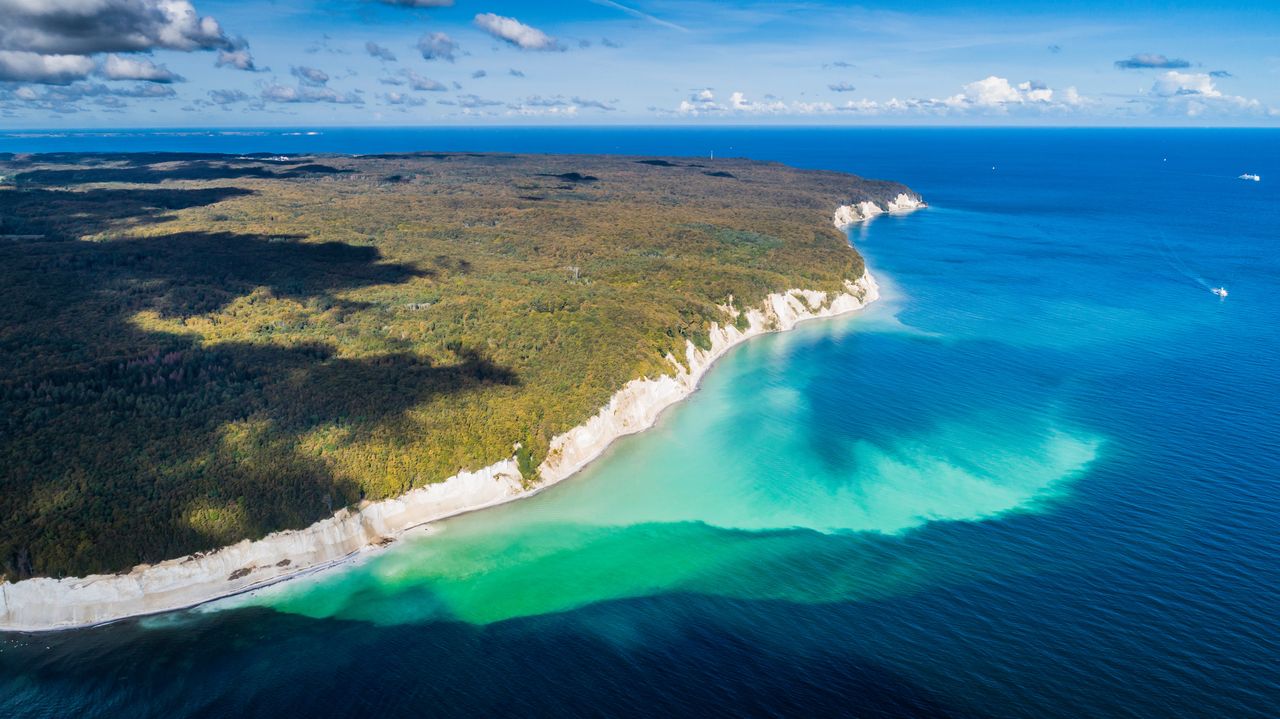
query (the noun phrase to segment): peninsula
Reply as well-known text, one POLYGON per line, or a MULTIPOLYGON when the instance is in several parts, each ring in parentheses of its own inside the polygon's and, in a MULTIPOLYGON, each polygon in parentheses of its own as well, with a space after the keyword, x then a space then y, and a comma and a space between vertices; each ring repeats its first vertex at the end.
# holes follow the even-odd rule
POLYGON ((919 196, 900 184, 745 160, 436 153, 350 157, 77 154, 0 156, 0 358, 0 464, 0 629, 30 630, 77 626, 188 606, 331 565, 423 523, 527 495, 567 477, 597 456, 614 438, 652 425, 660 410, 692 392, 705 369, 728 348, 748 337, 859 308, 877 296, 874 281, 839 229, 882 212, 906 212, 922 205, 919 196))

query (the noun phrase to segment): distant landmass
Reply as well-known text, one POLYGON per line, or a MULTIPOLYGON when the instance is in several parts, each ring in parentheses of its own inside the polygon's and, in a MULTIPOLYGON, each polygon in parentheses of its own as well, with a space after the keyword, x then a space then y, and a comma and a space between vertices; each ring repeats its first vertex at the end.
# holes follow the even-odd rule
POLYGON ((793 287, 814 291, 793 301, 816 313, 864 275, 863 261, 833 224, 854 220, 919 198, 900 184, 745 160, 449 153, 354 157, 179 154, 0 155, 0 467, 0 560, 6 580, 114 572, 311 524, 341 511, 511 458, 525 486, 536 485, 555 438, 591 418, 632 379, 668 375, 689 346, 710 350, 714 326, 748 327, 748 310, 793 287))

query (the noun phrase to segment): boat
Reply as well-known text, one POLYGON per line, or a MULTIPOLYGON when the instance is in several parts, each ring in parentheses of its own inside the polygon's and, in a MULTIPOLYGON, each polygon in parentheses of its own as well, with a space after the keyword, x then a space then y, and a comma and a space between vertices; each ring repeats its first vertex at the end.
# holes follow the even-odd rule
POLYGON ((1221 298, 1226 298, 1228 295, 1228 291, 1223 287, 1216 287, 1211 289, 1211 292, 1221 298))
POLYGON ((1249 181, 1259 182, 1261 178, 1256 174, 1252 174, 1246 173, 1239 176, 1238 175, 1238 179, 1249 181))

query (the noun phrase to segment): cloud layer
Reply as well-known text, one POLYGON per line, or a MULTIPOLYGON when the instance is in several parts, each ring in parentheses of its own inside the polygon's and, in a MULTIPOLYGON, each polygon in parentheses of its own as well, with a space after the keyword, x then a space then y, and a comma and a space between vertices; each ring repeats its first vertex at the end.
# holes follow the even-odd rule
POLYGON ((433 32, 424 35, 419 39, 416 46, 424 60, 445 60, 449 62, 455 62, 458 45, 448 34, 441 32, 433 32))
POLYGON ((1193 117, 1223 114, 1263 114, 1268 111, 1258 100, 1224 93, 1217 86, 1211 73, 1184 73, 1176 71, 1168 71, 1157 77, 1149 94, 1148 101, 1156 111, 1193 117))
POLYGON ((67 84, 73 81, 84 79, 95 70, 96 64, 91 58, 79 55, 57 54, 41 54, 28 51, 0 50, 0 81, 41 83, 42 84, 67 84))
POLYGON ((563 48, 556 39, 537 29, 523 23, 513 18, 501 16, 491 13, 483 13, 475 16, 474 21, 475 25, 492 36, 524 50, 547 51, 563 50, 563 48))
POLYGON ((850 100, 839 104, 822 101, 786 101, 769 95, 760 101, 750 99, 741 91, 732 92, 727 101, 721 101, 712 89, 696 90, 678 105, 673 114, 693 117, 723 115, 825 115, 829 114, 880 115, 910 114, 933 115, 963 115, 967 114, 1004 115, 1012 113, 1039 114, 1049 112, 1070 112, 1089 104, 1073 86, 1059 92, 1031 80, 1012 84, 1008 79, 993 75, 964 85, 961 92, 945 98, 914 98, 905 100, 893 99, 884 102, 868 99, 850 100))
POLYGON ((1190 67, 1190 62, 1183 59, 1169 58, 1162 54, 1140 53, 1123 60, 1118 60, 1113 64, 1119 69, 1178 69, 1190 67))
POLYGON ((367 54, 380 60, 390 62, 395 62, 397 57, 392 50, 373 41, 366 41, 365 48, 367 54))
POLYGON ((101 73, 103 77, 112 80, 134 80, 164 83, 183 82, 184 78, 165 67, 145 58, 128 58, 113 54, 107 57, 102 67, 101 73))
MULTIPOLYGON (((518 116, 611 117, 637 124, 663 117, 740 119, 745 122, 858 122, 861 117, 916 123, 1084 123, 1137 120, 1171 124, 1192 117, 1259 124, 1258 118, 1280 118, 1267 104, 1280 102, 1269 79, 1280 59, 1253 59, 1255 44, 1229 47, 1211 41, 1213 28, 1194 27, 1181 34, 1155 20, 1140 42, 1178 54, 1139 52, 1117 60, 1116 36, 1098 27, 999 29, 918 9, 833 14, 797 12, 793 6, 737 0, 694 4, 604 0, 530 5, 444 0, 294 0, 288 3, 234 3, 227 0, 0 0, 0 116, 13 126, 35 127, 54 113, 127 111, 133 124, 189 122, 180 112, 231 107, 274 115, 243 116, 244 124, 289 122, 286 116, 307 117, 300 103, 331 103, 325 123, 376 124, 383 109, 422 119, 518 116), (835 40, 839 27, 866 29, 856 47, 835 40)), ((1266 24, 1250 16, 1247 25, 1266 37, 1266 24)), ((835 0, 814 0, 806 6, 836 8, 835 0)))
POLYGON ((200 15, 189 0, 0 0, 0 81, 65 85, 95 73, 108 80, 139 80, 156 83, 180 82, 183 78, 149 59, 128 57, 124 55, 164 50, 183 51, 219 51, 218 65, 254 70, 253 60, 245 41, 228 37, 216 19, 200 15))
POLYGON ((0 49, 26 51, 52 55, 88 55, 106 52, 138 52, 161 48, 187 51, 225 47, 228 41, 218 22, 211 17, 200 16, 188 0, 0 0, 0 49))

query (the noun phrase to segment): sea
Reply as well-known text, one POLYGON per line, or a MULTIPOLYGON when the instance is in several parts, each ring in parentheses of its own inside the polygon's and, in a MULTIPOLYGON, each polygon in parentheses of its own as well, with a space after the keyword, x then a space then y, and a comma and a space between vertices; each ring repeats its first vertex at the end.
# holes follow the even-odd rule
POLYGON ((621 128, 269 129, 249 131, 0 132, 0 152, 60 151, 346 153, 461 150, 751 158, 900 181, 922 194, 930 207, 907 216, 881 216, 850 231, 885 295, 865 311, 749 341, 719 361, 692 397, 666 412, 652 430, 621 440, 585 471, 535 498, 449 520, 362 562, 196 609, 76 631, 0 635, 0 717, 22 717, 782 716, 795 717, 1280 717, 1280 130, 1140 129, 625 127, 621 128))

